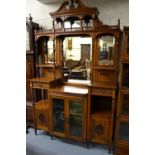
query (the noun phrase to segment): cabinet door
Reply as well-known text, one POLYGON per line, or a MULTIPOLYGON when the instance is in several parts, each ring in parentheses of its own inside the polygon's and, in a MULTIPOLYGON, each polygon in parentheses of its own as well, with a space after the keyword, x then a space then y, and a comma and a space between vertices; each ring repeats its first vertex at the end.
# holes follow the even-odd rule
POLYGON ((35 109, 35 113, 36 125, 37 129, 41 129, 47 131, 49 131, 49 113, 48 109, 42 109, 44 110, 39 109, 35 109))
POLYGON ((108 142, 108 140, 110 132, 109 133, 110 129, 109 131, 110 125, 110 121, 111 120, 100 117, 97 117, 93 116, 91 122, 92 120, 91 131, 91 141, 94 142, 103 144, 107 144, 108 142))
POLYGON ((85 129, 84 124, 84 105, 86 104, 82 102, 84 101, 74 100, 70 100, 68 101, 69 113, 69 117, 68 115, 69 120, 68 124, 69 128, 69 132, 68 130, 69 137, 71 137, 73 139, 82 140, 84 137, 84 127, 85 129))
POLYGON ((52 121, 53 119, 52 123, 54 135, 63 136, 64 138, 65 134, 65 110, 64 99, 56 98, 52 98, 52 121))

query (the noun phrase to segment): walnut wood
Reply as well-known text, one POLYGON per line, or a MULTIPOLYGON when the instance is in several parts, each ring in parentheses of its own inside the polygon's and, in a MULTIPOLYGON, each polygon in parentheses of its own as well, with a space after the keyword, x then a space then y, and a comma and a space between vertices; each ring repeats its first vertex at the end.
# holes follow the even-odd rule
MULTIPOLYGON (((98 17, 98 12, 97 8, 90 8, 84 5, 80 0, 76 0, 76 4, 69 5, 69 2, 65 1, 60 7, 57 11, 50 13, 52 18, 52 22, 53 27, 49 30, 35 30, 36 54, 36 59, 40 53, 42 62, 40 65, 38 58, 36 62, 37 72, 36 78, 30 80, 33 93, 34 93, 35 89, 47 90, 47 97, 48 103, 43 102, 43 106, 45 104, 49 105, 45 108, 36 109, 36 106, 34 106, 35 129, 42 129, 48 131, 52 137, 54 136, 66 138, 89 143, 90 142, 105 144, 109 146, 109 151, 113 150, 112 149, 113 139, 114 135, 113 131, 115 127, 114 123, 115 121, 115 115, 118 84, 118 80, 119 64, 120 59, 125 62, 129 62, 128 61, 127 55, 119 57, 120 29, 120 19, 116 25, 107 25, 101 22, 98 17), (92 37, 92 51, 91 82, 83 84, 79 83, 64 82, 64 78, 62 73, 63 65, 63 39, 68 36, 88 36, 92 37), (69 114, 69 100, 77 101, 81 101, 83 110, 82 121, 82 126, 83 130, 82 137, 70 136, 68 116, 69 114), (113 62, 113 65, 104 65, 98 64, 98 59, 99 37, 103 35, 109 35, 114 37, 115 39, 113 62), (54 124, 53 111, 53 106, 52 99, 55 98, 64 100, 65 129, 64 133, 54 131, 53 122, 54 124), (44 56, 43 44, 44 38, 45 40, 52 39, 54 42, 54 51, 55 55, 53 64, 46 64, 44 56), (76 28, 71 27, 67 28, 64 27, 65 21, 69 19, 72 24, 74 19, 78 19, 80 23, 80 27, 76 28), (65 91, 65 87, 72 87, 70 86, 77 88, 77 92, 71 91, 65 91), (41 120, 47 119, 46 123, 42 125, 39 124, 39 115, 41 112, 44 113, 40 116, 41 120), (44 71, 42 76, 39 75, 39 71, 40 67, 44 71), (81 89, 88 90, 88 93, 83 93, 79 91, 81 89), (89 27, 88 22, 91 18, 93 24, 89 27), (83 21, 85 24, 84 26, 83 21)), ((33 99, 33 105, 38 105, 34 101, 33 99)), ((44 97, 44 91, 42 91, 42 97, 44 97)), ((127 30, 125 27, 125 33, 127 30)), ((125 44, 123 47, 127 47, 125 44)), ((128 40, 126 37, 126 41, 128 40)), ((121 145, 119 149, 120 151, 121 145)))

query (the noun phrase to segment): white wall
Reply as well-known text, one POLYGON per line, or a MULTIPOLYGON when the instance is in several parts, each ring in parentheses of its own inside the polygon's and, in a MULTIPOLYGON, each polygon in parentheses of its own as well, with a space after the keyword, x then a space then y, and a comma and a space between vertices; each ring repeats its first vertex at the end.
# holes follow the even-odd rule
MULTIPOLYGON (((129 0, 89 0, 81 0, 89 7, 97 7, 99 11, 99 17, 101 21, 105 24, 114 25, 118 24, 117 23, 118 18, 120 19, 121 25, 121 29, 124 25, 127 26, 129 25, 129 0)), ((51 29, 52 27, 52 19, 49 14, 51 12, 55 11, 59 8, 62 3, 62 2, 51 3, 47 4, 43 4, 39 2, 36 0, 26 0, 26 16, 28 16, 30 12, 33 18, 33 21, 38 23, 45 29, 51 29)))

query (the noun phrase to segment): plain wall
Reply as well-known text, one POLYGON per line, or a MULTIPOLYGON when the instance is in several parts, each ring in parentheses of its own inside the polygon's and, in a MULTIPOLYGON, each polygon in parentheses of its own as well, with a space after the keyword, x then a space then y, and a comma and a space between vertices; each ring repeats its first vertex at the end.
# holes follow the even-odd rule
MULTIPOLYGON (((82 0, 84 4, 89 7, 94 7, 98 8, 99 14, 99 18, 104 24, 115 25, 117 24, 119 18, 120 20, 121 28, 122 30, 123 26, 128 26, 129 24, 129 0, 89 0, 82 0)), ((51 29, 52 27, 52 19, 49 13, 55 11, 59 8, 62 3, 63 2, 58 2, 46 4, 43 4, 36 0, 26 0, 26 17, 28 17, 30 12, 33 19, 33 21, 38 23, 44 29, 51 29)))

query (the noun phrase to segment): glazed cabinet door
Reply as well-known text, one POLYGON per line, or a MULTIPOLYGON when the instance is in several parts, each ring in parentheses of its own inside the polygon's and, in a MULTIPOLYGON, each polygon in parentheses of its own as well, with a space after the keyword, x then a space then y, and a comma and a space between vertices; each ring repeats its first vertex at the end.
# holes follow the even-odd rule
POLYGON ((52 115, 51 124, 52 128, 51 134, 53 134, 53 136, 63 137, 67 137, 67 138, 79 141, 85 141, 86 139, 86 103, 85 99, 81 99, 72 97, 67 97, 53 96, 51 100, 51 111, 52 115))
POLYGON ((86 116, 86 110, 85 112, 86 107, 85 107, 86 105, 83 100, 70 99, 69 101, 68 99, 68 120, 67 124, 68 128, 68 135, 70 139, 73 139, 81 141, 85 140, 85 133, 86 129, 85 124, 86 124, 85 119, 86 119, 85 114, 86 116))
POLYGON ((52 98, 52 131, 53 135, 64 137, 65 137, 65 100, 62 98, 54 98, 56 97, 52 98))

